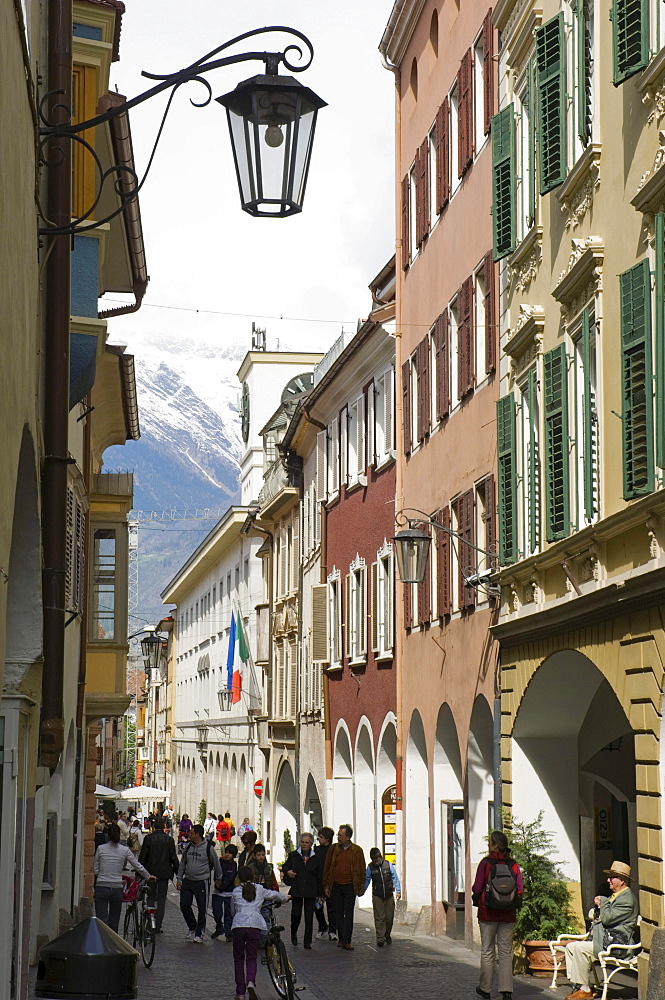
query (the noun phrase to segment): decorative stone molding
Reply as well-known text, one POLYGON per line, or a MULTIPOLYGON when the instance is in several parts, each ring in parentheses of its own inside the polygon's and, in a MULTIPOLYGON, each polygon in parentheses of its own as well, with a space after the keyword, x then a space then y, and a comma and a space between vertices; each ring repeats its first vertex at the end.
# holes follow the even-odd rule
POLYGON ((542 341, 545 318, 545 312, 542 306, 525 303, 519 303, 519 315, 514 327, 509 331, 509 336, 504 348, 505 352, 511 359, 511 368, 513 377, 529 365, 535 358, 542 348, 542 341))
POLYGON ((637 210, 646 213, 654 213, 665 205, 665 130, 659 130, 659 143, 651 170, 647 170, 642 176, 636 193, 631 202, 637 210))
POLYGON ((517 290, 524 292, 535 278, 542 258, 542 238, 543 230, 542 226, 533 226, 522 242, 508 259, 509 279, 517 290))
POLYGON ((507 53, 508 64, 514 69, 521 67, 524 63, 529 53, 533 48, 533 35, 535 30, 542 22, 543 14, 542 3, 531 0, 498 0, 494 7, 493 14, 493 22, 501 33, 502 47, 507 53))
POLYGON ((652 105, 646 122, 650 123, 656 119, 660 120, 665 114, 665 49, 661 49, 660 53, 654 58, 639 79, 638 88, 642 95, 642 103, 646 106, 652 105))
POLYGON ((589 287, 594 288, 600 285, 602 274, 602 265, 604 258, 604 243, 601 237, 591 236, 586 239, 571 239, 571 253, 566 267, 560 274, 552 293, 556 301, 570 305, 584 290, 585 294, 589 287))
POLYGON ((577 227, 591 207, 596 189, 600 183, 600 163, 602 147, 600 143, 589 143, 577 162, 569 173, 565 181, 556 191, 556 198, 560 203, 562 211, 567 214, 566 229, 577 227))
POLYGON ((662 528, 661 518, 653 511, 645 522, 648 534, 649 542, 649 553, 651 559, 658 559, 662 551, 661 540, 659 537, 659 533, 662 528))

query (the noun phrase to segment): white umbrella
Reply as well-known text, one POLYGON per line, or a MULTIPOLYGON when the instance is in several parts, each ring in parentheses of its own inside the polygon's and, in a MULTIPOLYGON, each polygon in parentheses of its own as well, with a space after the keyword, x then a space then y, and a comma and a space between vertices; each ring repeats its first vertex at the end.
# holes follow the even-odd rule
POLYGON ((120 790, 114 793, 116 798, 126 801, 144 801, 165 798, 168 794, 166 790, 148 786, 141 785, 126 789, 120 790))
POLYGON ((95 790, 95 796, 98 798, 117 798, 117 793, 113 789, 103 785, 97 784, 95 790))

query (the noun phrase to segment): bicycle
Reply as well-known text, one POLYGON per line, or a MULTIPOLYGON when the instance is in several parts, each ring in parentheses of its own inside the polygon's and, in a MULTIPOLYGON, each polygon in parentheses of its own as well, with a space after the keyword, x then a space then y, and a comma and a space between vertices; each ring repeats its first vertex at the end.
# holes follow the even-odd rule
POLYGON ((123 901, 127 903, 123 928, 123 938, 140 952, 144 964, 148 969, 154 960, 156 941, 155 915, 156 911, 156 900, 149 897, 147 882, 140 885, 139 881, 127 875, 123 875, 123 901))
POLYGON ((296 972, 289 959, 281 935, 285 928, 276 923, 274 912, 275 903, 265 903, 270 909, 270 925, 265 944, 265 952, 261 959, 262 964, 267 965, 269 974, 278 996, 284 1000, 295 1000, 295 993, 305 987, 296 987, 297 977, 296 972))

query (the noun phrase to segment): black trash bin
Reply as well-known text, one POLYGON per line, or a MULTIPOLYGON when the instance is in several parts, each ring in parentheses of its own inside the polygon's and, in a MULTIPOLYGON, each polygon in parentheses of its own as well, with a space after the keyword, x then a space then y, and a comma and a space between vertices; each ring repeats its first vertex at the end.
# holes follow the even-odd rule
POLYGON ((99 918, 92 917, 84 920, 40 949, 35 997, 63 1000, 133 1000, 137 997, 138 952, 99 918))

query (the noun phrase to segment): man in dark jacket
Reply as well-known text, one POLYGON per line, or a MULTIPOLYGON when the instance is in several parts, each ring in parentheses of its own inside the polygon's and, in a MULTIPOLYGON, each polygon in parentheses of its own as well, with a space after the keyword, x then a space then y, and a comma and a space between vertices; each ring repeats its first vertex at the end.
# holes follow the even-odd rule
POLYGON ((327 854, 323 875, 323 886, 326 896, 332 900, 335 909, 337 928, 339 938, 338 947, 348 950, 353 950, 351 939, 353 931, 353 918, 356 897, 364 893, 366 864, 362 848, 351 841, 353 830, 349 824, 342 824, 337 833, 338 843, 331 846, 327 854))
POLYGON ((305 927, 303 943, 305 949, 311 949, 314 909, 319 889, 319 870, 318 859, 313 849, 314 839, 313 834, 305 833, 300 837, 300 848, 290 853, 282 868, 282 876, 285 884, 290 886, 290 895, 292 900, 291 929, 292 945, 297 946, 297 934, 303 910, 305 914, 305 927))
POLYGON ((145 836, 139 855, 140 862, 156 879, 157 908, 156 917, 156 933, 163 933, 162 928, 168 884, 178 869, 178 861, 175 844, 172 838, 164 832, 164 819, 157 817, 153 822, 153 832, 145 836))

